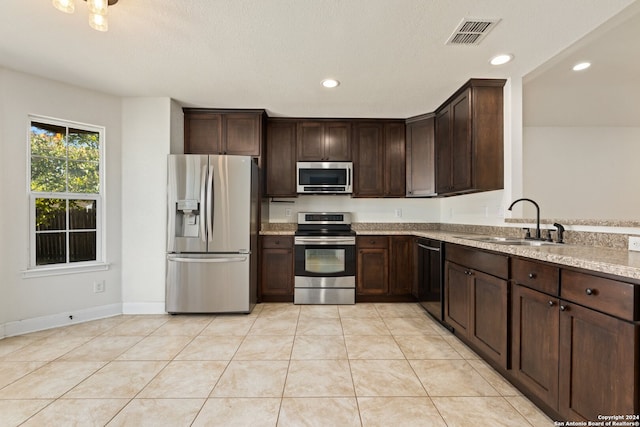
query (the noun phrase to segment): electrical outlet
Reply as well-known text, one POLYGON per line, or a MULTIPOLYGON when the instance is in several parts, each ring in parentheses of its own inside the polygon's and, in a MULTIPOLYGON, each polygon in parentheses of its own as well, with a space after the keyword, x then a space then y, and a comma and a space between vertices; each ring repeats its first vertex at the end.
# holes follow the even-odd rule
POLYGON ((93 289, 94 293, 101 293, 105 291, 105 282, 103 281, 93 282, 93 289))
POLYGON ((395 209, 395 217, 397 218, 401 218, 402 216, 402 209, 395 209))
POLYGON ((291 217, 292 215, 292 209, 290 208, 285 208, 285 217, 291 217))
POLYGON ((629 236, 629 238, 628 249, 632 251, 640 251, 640 236, 629 236))

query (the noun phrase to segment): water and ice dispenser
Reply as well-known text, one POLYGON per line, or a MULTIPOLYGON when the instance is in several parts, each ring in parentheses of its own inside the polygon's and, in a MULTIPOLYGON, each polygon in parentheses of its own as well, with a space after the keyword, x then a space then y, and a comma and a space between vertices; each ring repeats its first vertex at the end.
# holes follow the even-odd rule
POLYGON ((185 199, 176 201, 176 237, 199 237, 199 221, 201 221, 200 202, 194 199, 185 199))

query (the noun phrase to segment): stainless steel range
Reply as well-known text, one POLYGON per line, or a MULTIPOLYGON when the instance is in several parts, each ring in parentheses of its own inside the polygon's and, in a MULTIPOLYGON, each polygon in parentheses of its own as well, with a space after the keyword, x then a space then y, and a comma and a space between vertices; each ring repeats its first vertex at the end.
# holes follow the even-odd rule
POLYGON ((355 304, 356 239, 355 233, 351 228, 351 214, 342 212, 307 212, 298 214, 298 228, 295 234, 295 277, 294 304, 355 304))

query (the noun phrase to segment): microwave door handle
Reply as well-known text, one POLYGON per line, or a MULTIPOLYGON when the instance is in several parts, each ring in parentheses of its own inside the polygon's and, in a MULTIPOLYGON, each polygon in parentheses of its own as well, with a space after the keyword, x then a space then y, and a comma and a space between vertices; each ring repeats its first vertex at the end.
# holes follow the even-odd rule
POLYGON ((208 241, 211 242, 213 241, 213 227, 214 213, 213 215, 215 199, 213 192, 213 178, 214 170, 213 166, 209 163, 208 170, 207 193, 208 200, 207 201, 207 215, 208 241))
POLYGON ((206 244, 206 238, 205 219, 207 210, 206 207, 206 173, 207 171, 206 166, 202 166, 201 171, 200 196, 200 203, 199 218, 198 218, 200 229, 201 240, 206 244))

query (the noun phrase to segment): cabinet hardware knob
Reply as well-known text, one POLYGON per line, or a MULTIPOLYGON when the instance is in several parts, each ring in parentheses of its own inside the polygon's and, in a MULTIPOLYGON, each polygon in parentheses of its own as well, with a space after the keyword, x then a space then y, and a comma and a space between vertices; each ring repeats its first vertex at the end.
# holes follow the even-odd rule
POLYGON ((568 309, 568 307, 564 305, 560 305, 560 310, 563 311, 567 311, 568 309))
POLYGON ((550 307, 554 306, 555 302, 554 304, 554 301, 549 301, 548 304, 550 307))
POLYGON ((594 292, 591 288, 587 288, 585 291, 586 294, 589 295, 593 295, 594 293, 594 292))
POLYGON ((536 274, 534 273, 529 273, 528 276, 531 280, 532 279, 536 278, 536 274))

